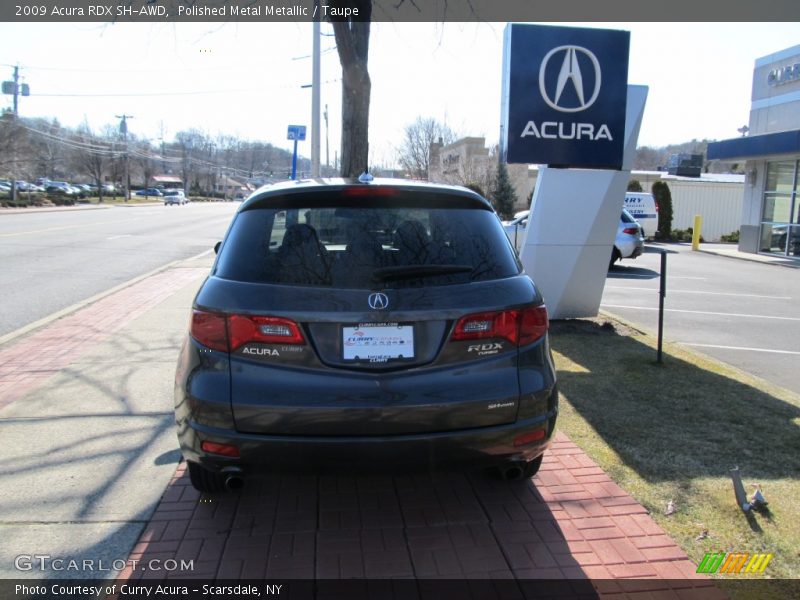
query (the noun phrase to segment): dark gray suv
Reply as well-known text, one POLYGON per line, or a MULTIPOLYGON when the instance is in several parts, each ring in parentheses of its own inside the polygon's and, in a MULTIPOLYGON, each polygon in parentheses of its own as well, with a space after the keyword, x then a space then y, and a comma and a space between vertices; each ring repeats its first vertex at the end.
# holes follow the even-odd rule
POLYGON ((489 201, 464 188, 395 181, 296 181, 264 188, 242 203, 221 245, 212 271, 195 298, 189 332, 180 354, 176 376, 175 405, 179 440, 195 488, 210 492, 240 487, 248 475, 266 469, 329 464, 351 467, 462 464, 499 469, 508 478, 533 477, 554 431, 557 412, 556 378, 547 334, 548 318, 542 297, 522 268, 489 201))

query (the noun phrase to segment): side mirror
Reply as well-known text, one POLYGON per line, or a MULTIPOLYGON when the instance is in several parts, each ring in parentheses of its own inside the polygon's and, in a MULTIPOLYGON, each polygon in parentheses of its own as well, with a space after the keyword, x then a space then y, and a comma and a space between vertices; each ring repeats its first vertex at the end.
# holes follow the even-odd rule
POLYGON ((218 241, 214 246, 214 250, 215 254, 218 254, 219 249, 221 245, 221 241, 218 241))

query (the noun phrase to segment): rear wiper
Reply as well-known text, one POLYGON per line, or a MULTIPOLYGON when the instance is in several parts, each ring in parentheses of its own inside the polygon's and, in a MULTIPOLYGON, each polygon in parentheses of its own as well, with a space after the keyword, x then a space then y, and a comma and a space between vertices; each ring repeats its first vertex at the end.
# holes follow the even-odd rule
POLYGON ((415 265, 388 267, 376 269, 371 276, 374 281, 387 281, 425 277, 473 272, 473 266, 465 265, 433 265, 415 265))

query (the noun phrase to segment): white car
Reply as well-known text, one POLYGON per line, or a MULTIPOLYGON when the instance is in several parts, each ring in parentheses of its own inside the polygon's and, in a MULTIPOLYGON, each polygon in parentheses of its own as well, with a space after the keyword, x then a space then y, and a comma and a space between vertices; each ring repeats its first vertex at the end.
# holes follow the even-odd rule
POLYGON ((507 236, 518 253, 520 252, 523 240, 529 214, 529 209, 515 214, 513 219, 507 221, 503 221, 503 227, 507 236))
POLYGON ((180 189, 168 189, 163 191, 164 201, 165 206, 173 204, 182 205, 188 203, 188 197, 187 199, 184 193, 184 190, 180 189))

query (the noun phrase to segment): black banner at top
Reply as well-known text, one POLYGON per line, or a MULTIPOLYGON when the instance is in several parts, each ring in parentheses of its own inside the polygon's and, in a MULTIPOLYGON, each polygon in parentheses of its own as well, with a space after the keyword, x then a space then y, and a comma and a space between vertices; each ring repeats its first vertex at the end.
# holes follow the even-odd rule
POLYGON ((0 3, 0 21, 13 22, 301 22, 344 19, 401 22, 491 22, 620 21, 627 22, 666 21, 709 22, 800 21, 800 2, 795 0, 672 0, 661 2, 634 0, 372 0, 371 16, 366 14, 363 7, 368 0, 9 0, 0 3))

